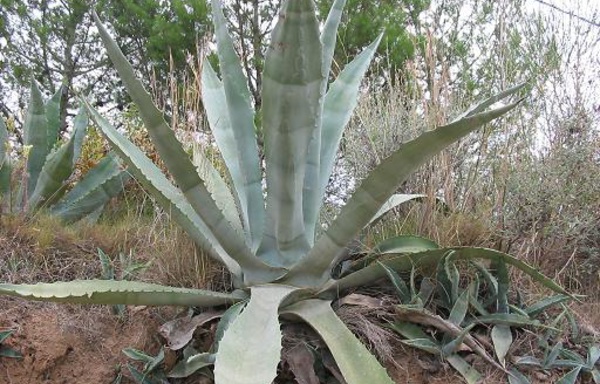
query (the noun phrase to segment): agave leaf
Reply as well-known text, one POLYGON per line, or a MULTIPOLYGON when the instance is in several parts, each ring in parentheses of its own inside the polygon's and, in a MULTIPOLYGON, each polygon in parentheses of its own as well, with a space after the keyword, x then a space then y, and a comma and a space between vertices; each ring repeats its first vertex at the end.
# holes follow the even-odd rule
POLYGON ((344 8, 346 4, 346 0, 335 0, 331 8, 321 33, 321 43, 323 47, 323 72, 325 79, 324 84, 326 84, 331 68, 333 62, 336 42, 337 32, 342 16, 344 8))
POLYGON ((466 337, 470 335, 470 330, 476 325, 472 324, 463 329, 456 337, 443 345, 441 349, 442 356, 447 357, 452 355, 456 353, 459 349, 463 343, 466 337))
POLYGON ((6 339, 12 335, 14 331, 12 330, 6 330, 4 331, 0 331, 0 344, 2 344, 6 339))
POLYGON ((526 308, 524 310, 527 315, 531 317, 534 317, 545 311, 548 308, 561 303, 572 300, 572 297, 565 295, 552 295, 554 296, 547 297, 526 308))
POLYGON ((397 293, 401 303, 410 303, 412 300, 412 296, 406 284, 403 279, 399 276, 397 272, 383 264, 381 265, 385 270, 397 293))
POLYGON ((123 189, 123 185, 128 181, 130 177, 128 173, 122 170, 122 166, 120 161, 116 154, 111 152, 89 171, 85 175, 74 187, 74 188, 52 207, 52 213, 65 222, 73 222, 78 220, 102 207, 111 199, 119 194, 123 189))
POLYGON ((151 363, 154 359, 154 357, 149 355, 144 352, 134 348, 126 348, 121 351, 131 360, 143 362, 145 364, 151 363))
POLYGON ((458 372, 459 372, 468 384, 476 384, 481 382, 481 374, 470 364, 457 354, 452 355, 444 357, 448 363, 458 372))
POLYGON ((362 384, 366 383, 393 384, 386 371, 371 353, 367 349, 352 333, 333 311, 328 301, 312 299, 299 302, 282 310, 282 314, 291 314, 299 317, 310 325, 322 338, 327 345, 345 379, 348 384, 362 384))
MULTIPOLYGON (((499 362, 502 366, 506 366, 505 358, 512 343, 513 339, 510 326, 503 324, 496 324, 492 329, 491 336, 493 343, 495 352, 499 362)), ((502 260, 498 260, 493 263, 496 267, 497 271, 498 290, 497 299, 497 314, 502 314, 509 315, 508 291, 510 282, 506 263, 502 260)))
POLYGON ((592 369, 590 372, 590 373, 595 384, 600 384, 600 371, 597 369, 592 369))
POLYGON ((55 144, 59 138, 59 134, 61 127, 60 105, 63 93, 63 86, 61 86, 55 93, 47 102, 45 106, 45 110, 47 123, 47 149, 49 154, 52 151, 55 144))
POLYGON ((267 194, 266 204, 267 216, 264 237, 258 251, 259 256, 272 265, 291 266, 307 253, 310 248, 315 231, 305 227, 303 208, 303 192, 309 143, 315 131, 321 125, 321 85, 323 80, 322 65, 322 49, 319 36, 319 23, 316 17, 314 1, 310 0, 288 1, 282 3, 280 11, 281 16, 273 31, 270 46, 266 55, 263 77, 263 99, 262 116, 265 139, 265 151, 267 194))
POLYGON ((594 345, 589 347, 588 352, 586 363, 586 367, 590 370, 593 370, 595 366, 598 362, 600 359, 600 345, 594 345))
MULTIPOLYGON (((460 337, 463 338, 465 344, 472 350, 493 366, 505 372, 506 370, 487 354, 486 350, 468 332, 465 333, 463 328, 460 327, 447 320, 445 320, 439 316, 434 314, 423 308, 413 308, 404 305, 400 305, 395 308, 399 318, 406 322, 418 324, 435 328, 454 338, 460 337)), ((413 328, 412 332, 415 332, 413 328)))
MULTIPOLYGON (((240 255, 240 259, 244 258, 249 260, 254 258, 249 248, 240 236, 226 220, 203 182, 200 178, 187 154, 164 119, 162 114, 155 106, 150 95, 136 77, 133 69, 115 42, 108 33, 94 12, 96 23, 105 46, 131 97, 139 109, 142 118, 155 146, 188 202, 229 255, 240 255)), ((107 124, 99 125, 106 136, 113 145, 117 146, 114 133, 105 129, 107 124)), ((250 270, 249 276, 256 277, 250 270)))
MULTIPOLYGON (((456 247, 452 248, 444 248, 419 253, 400 255, 380 261, 389 267, 397 271, 404 272, 410 271, 413 266, 418 267, 433 267, 439 264, 448 252, 453 251, 452 258, 455 260, 475 260, 479 259, 492 261, 502 259, 506 263, 520 270, 533 278, 533 280, 558 293, 569 295, 564 289, 529 265, 522 261, 507 254, 494 250, 482 248, 466 247, 456 247)), ((363 285, 381 278, 385 276, 385 270, 378 264, 372 264, 365 268, 335 281, 331 281, 323 287, 322 292, 332 290, 336 291, 363 285)))
POLYGON ((440 248, 435 242, 422 237, 409 235, 401 235, 395 237, 389 238, 376 245, 370 255, 364 257, 350 264, 345 273, 357 271, 367 266, 381 257, 381 255, 392 254, 398 254, 417 253, 440 248))
POLYGON ((296 288, 279 285, 252 286, 250 300, 242 313, 233 320, 221 340, 216 354, 214 374, 216 384, 262 384, 271 383, 276 376, 278 364, 281 358, 281 344, 282 334, 280 328, 278 309, 281 303, 290 293, 294 292, 296 288))
POLYGON ((469 304, 469 289, 465 289, 462 293, 457 299, 454 304, 449 315, 448 320, 452 323, 457 326, 461 326, 461 325, 465 318, 468 310, 469 304))
POLYGON ((232 179, 247 235, 253 251, 258 247, 263 231, 265 216, 265 210, 262 192, 262 179, 258 149, 253 122, 254 113, 250 104, 250 96, 238 57, 235 52, 226 27, 226 23, 217 0, 212 0, 213 17, 216 28, 218 54, 223 75, 223 83, 219 80, 208 60, 204 64, 202 70, 202 95, 211 129, 232 179))
POLYGON ((515 314, 493 313, 487 315, 483 315, 476 318, 472 321, 482 324, 488 324, 501 325, 521 327, 531 326, 532 327, 538 327, 552 329, 554 328, 547 326, 536 320, 531 319, 527 317, 515 314))
POLYGON ((538 368, 542 368, 543 366, 542 362, 538 359, 533 356, 523 356, 521 357, 520 357, 515 360, 515 364, 520 365, 525 365, 532 366, 538 368))
MULTIPOLYGON (((322 204, 328 182, 332 172, 343 131, 348 122, 357 103, 359 89, 363 78, 369 66, 382 37, 381 35, 349 64, 345 67, 336 80, 332 83, 323 103, 323 114, 321 128, 314 136, 310 144, 307 173, 304 182, 304 207, 306 228, 309 233, 314 234, 319 216, 319 211, 322 204)), ((332 61, 324 62, 326 66, 324 74, 327 78, 332 61)), ((311 246, 315 239, 311 239, 311 246)), ((329 55, 326 51, 323 55, 329 55)))
POLYGON ((244 233, 240 219, 235 200, 228 185, 204 154, 198 145, 194 145, 193 152, 193 161, 201 178, 205 181, 207 188, 215 200, 216 204, 221 210, 228 221, 240 235, 244 233))
POLYGON ((505 358, 509 350, 512 343, 513 339, 510 327, 506 325, 495 325, 492 329, 491 336, 494 347, 495 352, 499 362, 504 366, 506 366, 506 362, 505 358))
POLYGON ((48 136, 48 125, 45 106, 42 95, 36 82, 32 81, 30 100, 27 113, 23 127, 24 145, 29 147, 27 159, 27 167, 28 179, 26 184, 27 198, 31 195, 35 189, 39 175, 49 153, 48 136))
POLYGON ((514 368, 511 368, 508 376, 509 384, 529 384, 531 383, 529 379, 520 372, 514 368))
POLYGON ((297 285, 310 285, 327 280, 343 249, 360 231, 394 193, 398 185, 408 178, 410 174, 442 150, 479 127, 505 114, 517 106, 521 102, 518 102, 486 112, 470 116, 466 118, 425 133, 413 140, 400 146, 398 150, 380 163, 355 192, 326 232, 319 239, 308 255, 289 272, 287 280, 297 285))
POLYGON ((67 179, 71 176, 81 149, 81 145, 87 129, 88 123, 88 119, 84 109, 82 106, 74 120, 74 129, 72 134, 68 141, 55 151, 48 156, 39 174, 35 189, 29 198, 28 207, 30 212, 35 210, 42 205, 49 206, 61 198, 65 191, 67 179))
POLYGON ((145 156, 143 152, 111 126, 93 107, 86 103, 91 116, 122 158, 129 166, 129 170, 151 193, 164 210, 171 213, 173 217, 199 245, 208 251, 210 255, 224 264, 235 276, 242 277, 240 266, 244 269, 246 279, 262 279, 266 280, 273 279, 273 274, 277 277, 280 273, 275 270, 271 270, 251 253, 239 237, 232 239, 223 246, 220 240, 216 238, 201 217, 196 214, 194 210, 185 198, 171 183, 154 163, 145 156), (243 248, 238 252, 231 253, 232 247, 236 249, 236 244, 243 248))
POLYGON ((19 359, 23 357, 22 354, 15 350, 11 348, 4 346, 0 345, 0 357, 4 357, 11 358, 19 359))
POLYGON ((580 366, 573 369, 559 379, 556 383, 557 384, 576 384, 579 374, 582 368, 581 366, 580 366))
POLYGON ((419 194, 394 194, 389 198, 371 219, 367 225, 372 225, 384 216, 384 215, 400 205, 410 201, 423 199, 427 197, 427 195, 419 194))
POLYGON ((42 283, 31 285, 0 284, 0 294, 20 297, 30 300, 93 304, 115 304, 161 306, 169 305, 176 306, 203 306, 208 307, 225 304, 230 304, 244 299, 243 295, 237 292, 232 294, 213 292, 204 290, 176 288, 141 282, 108 280, 79 280, 70 282, 42 283))
POLYGON ((218 323, 214 338, 214 342, 211 348, 211 352, 215 353, 218 349, 218 346, 224 335, 227 330, 231 324, 240 314, 243 310, 247 304, 247 301, 240 301, 231 306, 223 315, 218 323))
POLYGON ((484 100, 475 105, 472 106, 466 111, 453 120, 453 123, 465 118, 476 114, 482 112, 496 103, 516 93, 525 87, 527 83, 522 83, 503 91, 484 100))
POLYGON ((168 377, 173 378, 185 378, 191 375, 201 369, 214 364, 215 360, 215 355, 210 353, 200 353, 184 359, 177 363, 173 368, 167 375, 168 377))
POLYGON ((4 194, 8 194, 10 191, 11 166, 10 162, 9 149, 9 136, 7 128, 5 123, 2 117, 0 117, 0 200, 4 194))
POLYGON ((439 345, 430 338, 407 339, 400 340, 400 342, 410 347, 416 348, 424 351, 431 354, 436 355, 441 355, 441 350, 439 345))
POLYGON ((165 384, 165 382, 159 378, 154 377, 153 375, 148 375, 150 374, 143 373, 138 370, 130 364, 128 362, 127 366, 128 370, 129 370, 131 375, 135 381, 139 384, 165 384))

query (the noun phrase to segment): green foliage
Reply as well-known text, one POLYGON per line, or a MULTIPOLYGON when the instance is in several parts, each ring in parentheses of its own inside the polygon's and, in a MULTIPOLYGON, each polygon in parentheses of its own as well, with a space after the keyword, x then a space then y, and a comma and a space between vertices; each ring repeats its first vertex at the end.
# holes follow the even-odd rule
POLYGON ((550 296, 528 306, 510 302, 509 298, 517 296, 510 289, 506 264, 501 260, 494 260, 492 269, 479 264, 457 264, 450 253, 439 261, 434 290, 428 277, 423 277, 414 267, 410 274, 410 285, 394 270, 382 264, 397 291, 400 302, 396 310, 398 320, 388 326, 402 336, 404 344, 444 358, 469 383, 478 383, 482 376, 468 361, 467 354, 475 354, 494 367, 506 372, 511 383, 529 383, 529 379, 520 371, 523 366, 548 371, 570 369, 568 373, 560 379, 560 383, 574 383, 580 371, 598 378, 598 370, 594 367, 600 357, 598 346, 590 346, 587 359, 566 348, 559 342, 550 348, 544 337, 538 337, 545 354, 541 360, 531 356, 516 357, 511 348, 513 344, 513 333, 517 333, 526 328, 534 328, 538 334, 545 329, 550 335, 558 333, 559 321, 563 316, 553 317, 544 312, 572 298, 566 295, 550 296), (469 280, 461 276, 457 265, 465 266, 468 272, 469 280), (479 341, 487 338, 492 341, 489 347, 479 341), (432 327, 440 332, 431 333, 426 330, 432 327))
MULTIPOLYGON (((304 320, 323 338, 348 384, 393 383, 385 369, 343 323, 331 307, 331 299, 349 287, 370 284, 392 270, 398 273, 411 271, 414 265, 435 269, 440 264, 448 266, 446 280, 455 281, 457 274, 446 261, 449 253, 456 261, 482 259, 511 264, 552 290, 564 293, 556 284, 520 260, 494 250, 470 248, 440 248, 423 238, 399 239, 380 245, 378 254, 335 277, 334 272, 346 256, 344 250, 363 229, 392 207, 415 196, 400 198, 394 193, 409 175, 450 144, 515 108, 520 101, 493 109, 492 105, 519 92, 523 86, 516 86, 478 104, 448 124, 440 126, 401 146, 373 170, 328 227, 320 232, 319 214, 344 127, 350 119, 363 78, 379 44, 379 36, 329 84, 327 75, 332 62, 340 11, 346 1, 336 1, 321 33, 313 0, 283 0, 264 65, 261 119, 255 119, 250 92, 225 21, 220 0, 211 1, 222 79, 206 62, 203 68, 203 97, 208 119, 228 172, 224 176, 197 150, 193 163, 118 46, 96 16, 97 25, 108 52, 173 180, 169 179, 150 159, 86 102, 87 111, 137 179, 152 194, 156 201, 207 253, 231 272, 236 290, 229 294, 114 280, 27 285, 0 285, 0 293, 42 300, 114 304, 210 306, 235 304, 222 317, 217 330, 218 337, 210 351, 196 353, 188 349, 177 375, 184 375, 213 364, 216 383, 267 384, 275 380, 281 356, 281 314, 292 321, 304 320), (266 200, 261 189, 266 183, 266 200), (266 165, 263 171, 261 153, 266 165)), ((445 303, 449 309, 465 295, 455 282, 447 287, 445 303)), ((443 343, 443 354, 452 356, 462 339, 467 340, 467 331, 443 343)), ((412 302, 425 305, 434 294, 435 285, 422 286, 412 302)), ((156 358, 144 356, 147 370, 155 365, 156 358)), ((514 318, 502 319, 502 325, 514 323, 514 318)), ((406 294, 407 288, 398 283, 397 287, 406 294)), ((418 283, 413 273, 411 288, 418 283)), ((456 308, 454 316, 462 322, 456 308)))
MULTIPOLYGON (((357 54, 383 31, 386 31, 378 51, 385 59, 385 67, 392 70, 392 77, 395 77, 396 72, 402 70, 406 61, 413 59, 419 50, 419 42, 424 36, 417 36, 407 27, 419 19, 420 14, 429 7, 429 0, 380 0, 376 1, 354 0, 348 0, 346 10, 339 29, 339 43, 336 48, 335 55, 336 62, 340 65, 357 54)), ((334 2, 333 0, 318 1, 320 14, 326 15, 334 2)))
POLYGON ((4 122, 0 122, 0 143, 2 150, 0 157, 4 159, 0 171, 0 195, 6 210, 32 215, 41 209, 47 209, 52 214, 66 222, 73 222, 86 217, 92 220, 98 216, 107 202, 121 192, 123 185, 129 178, 116 157, 112 154, 104 158, 67 192, 72 183, 72 178, 77 160, 80 155, 84 138, 88 125, 88 118, 84 109, 80 109, 73 121, 73 131, 69 139, 61 145, 59 138, 60 126, 60 98, 63 91, 59 90, 50 100, 45 103, 35 80, 31 88, 31 99, 23 129, 24 141, 24 172, 14 177, 20 179, 16 185, 12 184, 11 175, 11 163, 16 161, 10 158, 9 135, 4 122))
MULTIPOLYGON (((138 272, 143 272, 150 264, 150 262, 140 263, 135 263, 133 260, 133 254, 131 251, 127 256, 122 252, 119 253, 118 259, 119 269, 116 268, 117 260, 113 260, 100 249, 98 248, 98 255, 101 265, 102 270, 101 277, 105 280, 128 280, 135 277, 138 272)), ((115 304, 112 307, 112 312, 120 318, 124 317, 126 313, 126 306, 122 304, 115 304)))
POLYGON ((0 357, 15 358, 21 358, 22 356, 20 353, 11 348, 7 346, 3 345, 3 343, 8 337, 12 335, 13 331, 14 330, 3 330, 5 331, 0 331, 0 357))
POLYGON ((142 370, 138 370, 133 364, 128 363, 127 367, 134 381, 139 384, 161 384, 165 382, 166 378, 161 368, 165 358, 164 349, 161 349, 156 356, 151 356, 141 351, 131 348, 127 348, 122 351, 128 358, 143 364, 142 370))

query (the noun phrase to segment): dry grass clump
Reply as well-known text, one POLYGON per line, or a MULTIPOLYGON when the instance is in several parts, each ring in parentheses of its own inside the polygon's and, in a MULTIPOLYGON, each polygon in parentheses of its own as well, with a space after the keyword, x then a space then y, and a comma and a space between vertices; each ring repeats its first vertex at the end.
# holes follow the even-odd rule
POLYGON ((223 289, 229 286, 229 280, 223 269, 207 258, 195 245, 182 230, 173 225, 165 214, 150 215, 128 214, 119 218, 111 218, 94 224, 83 221, 71 226, 65 226, 51 216, 39 215, 31 219, 26 219, 20 216, 3 216, 0 220, 0 280, 12 283, 29 283, 101 278, 101 266, 98 256, 98 249, 102 249, 112 260, 117 272, 127 266, 119 264, 119 253, 131 256, 129 261, 133 263, 149 263, 149 267, 137 275, 137 279, 170 285, 200 288, 223 289))

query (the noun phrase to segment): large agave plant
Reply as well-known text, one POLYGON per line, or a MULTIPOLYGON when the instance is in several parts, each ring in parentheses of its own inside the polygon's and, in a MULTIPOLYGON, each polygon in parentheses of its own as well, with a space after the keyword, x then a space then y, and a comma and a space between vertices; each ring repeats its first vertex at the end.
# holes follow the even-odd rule
MULTIPOLYGON (((38 300, 110 304, 211 306, 236 303, 237 311, 230 312, 220 330, 227 328, 208 364, 213 364, 216 384, 269 384, 274 380, 280 360, 282 335, 280 321, 299 320, 307 323, 324 339, 348 384, 393 383, 386 371, 337 316, 331 307, 331 301, 345 289, 371 283, 386 276, 386 268, 398 271, 410 271, 413 266, 435 265, 451 253, 453 259, 484 259, 500 261, 516 266, 551 289, 562 292, 561 288, 529 266, 507 255, 488 249, 439 248, 430 242, 412 239, 412 245, 389 247, 386 256, 352 268, 336 279, 332 271, 342 261, 346 245, 387 208, 407 197, 394 196, 396 188, 417 168, 443 149, 470 132, 510 111, 519 102, 489 110, 493 104, 516 93, 521 87, 516 87, 484 101, 445 126, 438 127, 403 145, 377 167, 363 182, 335 219, 324 231, 318 230, 319 214, 341 136, 355 106, 361 80, 375 52, 379 39, 371 44, 328 85, 337 30, 345 0, 336 0, 321 32, 313 0, 283 0, 266 59, 263 77, 261 130, 254 129, 255 114, 240 63, 228 32, 220 0, 211 0, 222 78, 206 63, 202 72, 203 99, 210 125, 228 171, 225 180, 199 152, 195 155, 196 167, 180 144, 118 47, 98 20, 98 27, 107 49, 177 187, 134 145, 124 137, 88 104, 88 111, 134 175, 199 245, 231 272, 236 290, 230 293, 167 287, 147 283, 118 281, 84 281, 31 285, 0 285, 0 293, 38 300), (266 168, 266 202, 262 190, 262 173, 256 131, 264 133, 266 168)), ((202 360, 203 356, 188 356, 189 361, 202 360)))
POLYGON ((2 161, 0 168, 0 197, 5 207, 10 211, 31 214, 43 208, 65 222, 72 222, 87 217, 94 217, 98 215, 109 200, 120 193, 124 183, 131 177, 124 171, 119 159, 115 154, 111 154, 103 159, 93 168, 67 193, 69 179, 73 173, 82 148, 83 141, 89 122, 85 109, 81 107, 74 121, 73 132, 69 139, 59 147, 60 105, 61 89, 45 103, 37 84, 33 80, 31 88, 31 95, 23 130, 26 157, 24 175, 16 185, 11 185, 11 159, 8 152, 8 131, 4 122, 0 117, 0 157, 2 161))

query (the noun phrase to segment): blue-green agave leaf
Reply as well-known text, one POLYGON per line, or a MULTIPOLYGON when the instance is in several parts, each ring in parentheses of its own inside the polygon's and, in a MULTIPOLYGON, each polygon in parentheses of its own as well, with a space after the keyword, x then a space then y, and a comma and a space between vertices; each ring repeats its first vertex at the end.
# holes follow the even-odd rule
POLYGON ((47 102, 45 105, 45 110, 47 125, 47 150, 49 154, 52 151, 59 138, 59 134, 61 126, 60 106, 63 94, 63 86, 61 86, 55 93, 47 102))
MULTIPOLYGON (((215 75, 210 83, 203 83, 203 101, 207 109, 209 120, 216 140, 230 173, 236 192, 245 227, 250 238, 251 247, 253 251, 257 249, 264 229, 265 221, 265 211, 262 190, 262 179, 261 166, 254 124, 254 112, 252 106, 250 93, 239 58, 235 51, 232 40, 227 29, 227 23, 224 17, 220 0, 211 0, 213 18, 217 43, 217 51, 223 82, 219 82, 215 75), (215 103, 223 103, 219 106, 214 106, 215 103)), ((203 80, 211 80, 210 76, 215 74, 208 62, 202 72, 203 80)))
POLYGON ((459 372, 468 384, 474 384, 481 383, 482 378, 480 373, 470 364, 464 359, 456 354, 445 357, 446 361, 458 372, 459 372))
MULTIPOLYGON (((150 191, 157 202, 166 212, 170 213, 175 221, 211 256, 225 265, 238 279, 242 278, 240 266, 224 249, 201 218, 196 213, 180 191, 174 187, 158 167, 138 148, 113 127, 92 107, 86 103, 90 115, 112 144, 115 150, 128 165, 128 169, 145 188, 150 191)), ((247 263, 242 262, 246 267, 249 263, 255 270, 260 261, 254 257, 246 259, 247 263)), ((236 257, 245 256, 241 254, 236 257)))
MULTIPOLYGON (((364 75, 368 68, 375 52, 381 40, 382 34, 349 64, 344 69, 332 84, 324 99, 323 112, 321 127, 320 148, 320 155, 314 154, 313 156, 319 159, 317 165, 319 169, 318 174, 307 173, 304 197, 306 201, 305 208, 305 220, 308 233, 314 233, 319 216, 319 212, 330 176, 333 170, 337 153, 344 129, 351 117, 357 102, 359 89, 364 75)), ((308 167, 311 168, 312 157, 309 161, 308 167)), ((318 144, 314 139, 312 145, 318 144)))
POLYGON ((241 223, 235 200, 228 185, 210 161, 204 154, 199 145, 193 144, 193 162, 200 176, 205 182, 207 188, 213 197, 217 205, 221 210, 228 221, 241 236, 245 232, 241 223))
POLYGON ((82 106, 74 120, 74 128, 71 136, 68 141, 48 156, 40 172, 35 189, 29 198, 28 209, 31 212, 37 209, 41 206, 49 206, 53 204, 62 197, 67 186, 67 181, 73 172, 77 159, 79 156, 83 139, 86 133, 88 123, 88 119, 84 108, 82 106))
POLYGON ((12 170, 10 159, 9 146, 9 137, 8 130, 4 121, 0 116, 0 201, 4 195, 8 195, 10 191, 11 172, 12 170))
POLYGON ((258 251, 259 256, 273 265, 292 266, 310 250, 310 238, 315 234, 305 227, 303 204, 303 193, 309 143, 314 133, 320 125, 321 114, 322 50, 319 35, 319 23, 316 17, 314 1, 310 0, 286 1, 282 3, 279 20, 273 31, 270 46, 266 54, 262 95, 263 99, 262 116, 265 144, 267 195, 266 205, 267 215, 265 233, 258 251))
POLYGON ((514 103, 489 111, 470 116, 455 122, 425 133, 413 140, 404 144, 390 156, 382 161, 355 192, 328 229, 320 238, 307 256, 290 271, 287 278, 289 282, 298 285, 312 285, 318 282, 324 282, 329 278, 332 270, 338 262, 344 248, 360 231, 394 193, 398 185, 408 178, 415 170, 445 148, 479 127, 505 114, 516 107, 521 101, 514 103))
MULTIPOLYGON (((229 255, 239 255, 239 259, 251 260, 255 258, 250 249, 245 242, 226 219, 197 173, 194 166, 172 130, 165 121, 161 112, 155 106, 150 95, 136 77, 133 69, 115 42, 94 13, 96 24, 108 53, 127 89, 130 96, 139 108, 142 119, 162 159, 177 183, 185 198, 229 255)), ((270 280, 255 270, 247 274, 251 279, 270 280)), ((103 129, 104 134, 114 144, 107 132, 103 129)), ((261 264, 256 261, 255 266, 261 264)))
POLYGON ((576 384, 580 372, 582 368, 583 367, 579 366, 573 369, 559 379, 556 383, 557 384, 576 384))
MULTIPOLYGON (((558 293, 569 295, 565 290, 553 281, 539 272, 528 264, 512 256, 492 249, 468 247, 455 247, 453 248, 444 248, 413 254, 409 254, 401 255, 380 260, 380 262, 399 272, 408 272, 414 267, 435 268, 448 253, 453 251, 452 256, 454 260, 488 260, 492 261, 502 259, 505 263, 514 267, 527 274, 535 281, 558 293)), ((331 281, 323 287, 323 291, 334 290, 341 290, 357 286, 362 286, 385 276, 385 271, 380 264, 372 264, 365 268, 335 281, 331 281)))
POLYGON ((216 384, 265 384, 270 383, 276 378, 277 368, 281 358, 281 345, 282 335, 279 320, 279 307, 284 299, 297 289, 296 288, 279 285, 252 286, 250 299, 243 312, 237 316, 229 326, 219 344, 216 355, 214 372, 216 384))
POLYGON ((321 337, 327 345, 333 356, 344 378, 348 384, 362 384, 367 383, 390 384, 394 383, 385 370, 373 355, 369 351, 351 332, 335 313, 331 307, 330 302, 322 300, 304 300, 282 310, 283 314, 291 314, 299 317, 310 325, 321 337))
POLYGON ((48 124, 46 114, 46 110, 42 95, 36 82, 32 81, 30 100, 23 128, 24 145, 26 146, 27 156, 27 183, 21 187, 26 187, 26 196, 29 197, 34 191, 40 173, 49 153, 48 136, 48 124))
POLYGON ((177 363, 173 368, 167 375, 168 377, 173 378, 184 378, 189 376, 193 374, 199 370, 206 367, 213 365, 215 361, 215 355, 211 353, 201 353, 185 358, 177 363))
POLYGON ((245 296, 237 292, 232 294, 215 292, 205 290, 178 288, 140 282, 111 280, 79 280, 75 281, 51 283, 42 283, 31 285, 0 284, 0 294, 24 298, 29 300, 92 304, 115 304, 161 306, 165 305, 178 306, 202 306, 209 307, 226 304, 231 304, 244 299, 245 296))
POLYGON ((84 177, 79 181, 71 191, 52 208, 51 212, 65 222, 74 222, 95 213, 113 198, 121 193, 125 184, 131 179, 129 173, 122 169, 121 163, 119 159, 114 153, 111 153, 104 158, 94 167, 86 173, 84 177))

